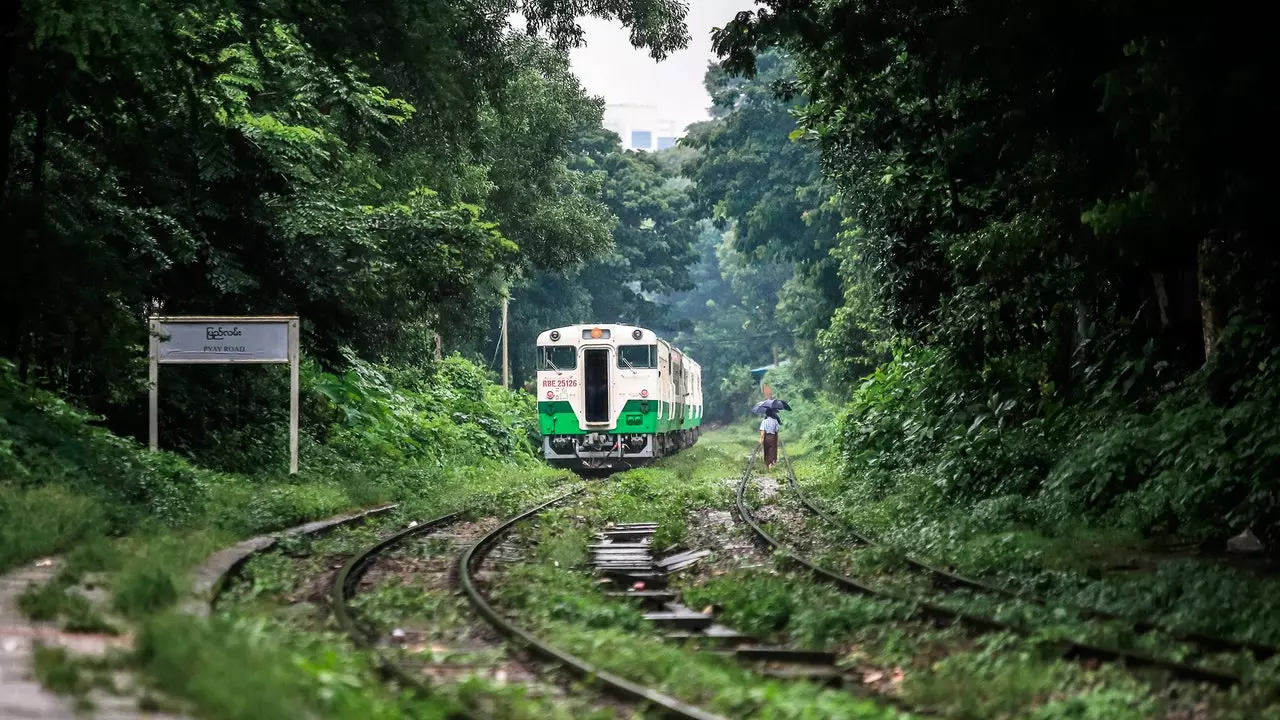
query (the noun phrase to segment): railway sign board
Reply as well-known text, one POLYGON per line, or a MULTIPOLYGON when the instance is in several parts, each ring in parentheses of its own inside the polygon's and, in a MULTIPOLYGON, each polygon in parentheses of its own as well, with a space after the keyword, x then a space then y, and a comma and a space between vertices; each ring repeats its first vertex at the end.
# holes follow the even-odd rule
POLYGON ((183 319, 156 318, 161 334, 157 359, 160 364, 233 363, 290 363, 290 320, 228 321, 211 320, 204 322, 190 322, 183 319))
POLYGON ((298 464, 299 380, 299 318, 295 316, 249 316, 243 317, 201 316, 168 317, 152 316, 149 320, 151 338, 150 345, 150 399, 149 432, 150 446, 153 451, 158 450, 158 392, 159 366, 164 364, 290 364, 290 473, 297 473, 298 464))

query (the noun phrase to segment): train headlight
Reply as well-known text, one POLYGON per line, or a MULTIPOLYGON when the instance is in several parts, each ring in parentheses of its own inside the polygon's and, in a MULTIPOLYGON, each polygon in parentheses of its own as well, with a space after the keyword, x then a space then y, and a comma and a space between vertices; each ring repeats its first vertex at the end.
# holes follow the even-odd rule
POLYGON ((547 399, 553 399, 554 397, 554 391, 553 391, 548 390, 546 394, 547 399))
POLYGON ((635 329, 632 333, 632 337, 636 340, 640 340, 643 334, 640 329, 635 329))
POLYGON ((648 393, 647 389, 642 389, 640 392, 640 396, 643 398, 647 398, 648 397, 648 393))
POLYGON ((558 341, 560 338, 560 331, 552 331, 549 336, 551 341, 558 341))
POLYGON ((592 339, 597 339, 601 338, 603 334, 601 328, 592 328, 590 335, 592 339))

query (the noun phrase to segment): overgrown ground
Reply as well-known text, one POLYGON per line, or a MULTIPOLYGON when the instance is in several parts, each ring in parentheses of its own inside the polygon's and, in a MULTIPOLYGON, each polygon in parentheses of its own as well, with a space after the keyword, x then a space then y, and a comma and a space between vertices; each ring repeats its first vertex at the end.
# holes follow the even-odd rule
MULTIPOLYGON (((753 491, 753 502, 780 507, 771 517, 778 535, 817 551, 823 562, 909 596, 919 592, 972 612, 1014 620, 1028 628, 1028 635, 979 634, 907 620, 909 605, 843 594, 756 552, 724 551, 680 582, 691 607, 713 606, 727 624, 773 641, 838 650, 844 664, 869 687, 915 707, 953 717, 1132 717, 1277 717, 1277 662, 1258 663, 1246 657, 1186 655, 1188 649, 1159 634, 1139 635, 1123 623, 1089 623, 1066 607, 1003 602, 932 588, 898 561, 901 550, 850 551, 850 541, 804 518, 791 504, 778 472, 760 479, 772 498, 753 491), (1135 648, 1242 672, 1245 684, 1229 693, 1172 681, 1159 673, 1128 671, 1114 666, 1062 661, 1055 640, 1065 637, 1135 648)), ((823 690, 806 683, 766 681, 726 659, 663 644, 635 611, 607 600, 581 568, 590 532, 612 521, 655 521, 661 524, 655 546, 684 545, 709 538, 701 526, 731 505, 733 484, 755 439, 747 430, 735 429, 708 434, 696 449, 651 468, 616 475, 573 505, 555 511, 522 532, 539 548, 534 561, 511 572, 496 593, 504 608, 590 660, 700 705, 737 717, 875 717, 892 713, 841 690, 823 690)), ((823 500, 841 496, 840 515, 914 552, 932 551, 965 572, 1037 588, 1056 601, 1084 602, 1162 622, 1262 642, 1272 642, 1260 613, 1275 595, 1275 583, 1218 564, 1162 552, 1131 537, 1092 534, 1052 537, 1005 527, 965 533, 967 513, 929 518, 933 536, 951 539, 940 544, 913 543, 909 498, 892 503, 863 503, 833 487, 830 457, 794 446, 800 480, 823 500), (1127 561, 1125 572, 1114 572, 1118 557, 1127 561), (1093 549, 1081 553, 1082 537, 1091 540, 1093 549), (1028 557, 1046 558, 1033 566, 1028 557)), ((717 527, 722 548, 742 540, 740 528, 717 527)))
MULTIPOLYGON (((758 474, 748 499, 778 536, 872 585, 1021 623, 1027 635, 977 634, 911 620, 910 604, 842 594, 759 549, 731 513, 735 488, 757 434, 745 425, 708 432, 696 447, 652 466, 589 482, 585 493, 517 529, 513 560, 495 569, 485 583, 499 608, 543 636, 601 667, 729 717, 898 717, 886 700, 950 717, 1119 718, 1280 717, 1280 662, 1225 655, 1200 657, 1161 633, 1135 634, 1127 624, 1087 622, 1071 606, 1085 604, 1186 629, 1272 644, 1280 643, 1277 582, 1264 573, 1115 531, 1022 524, 1010 500, 939 510, 927 472, 885 483, 874 472, 838 472, 834 446, 819 440, 788 444, 801 485, 839 518, 890 547, 857 550, 846 533, 807 516, 788 489, 782 469, 758 474), (656 548, 714 550, 675 581, 691 607, 714 609, 720 621, 769 642, 836 650, 851 682, 843 690, 769 677, 728 657, 665 641, 636 608, 607 598, 585 566, 591 534, 612 522, 657 521, 656 548), (1243 687, 1225 693, 1111 666, 1061 661, 1054 641, 1066 637, 1119 645, 1241 672, 1243 687), (1048 596, 1050 608, 939 589, 901 561, 905 551, 967 574, 1048 596)), ((508 649, 485 630, 453 588, 446 571, 461 542, 577 479, 539 466, 521 438, 521 412, 456 365, 446 387, 464 387, 447 419, 423 411, 428 394, 406 395, 368 377, 326 378, 323 392, 347 419, 308 452, 334 464, 310 466, 302 477, 214 473, 165 454, 151 455, 91 427, 84 417, 48 396, 23 390, 7 376, 3 498, 5 567, 58 551, 66 554, 58 579, 23 598, 27 613, 78 632, 123 633, 135 649, 93 663, 42 650, 37 667, 47 686, 78 696, 113 685, 119 669, 133 670, 141 705, 217 718, 292 718, 310 714, 342 718, 440 717, 461 703, 492 717, 612 717, 638 714, 508 649), (327 593, 334 574, 351 553, 392 529, 466 507, 470 517, 452 541, 412 543, 375 570, 354 604, 384 645, 438 686, 428 699, 389 689, 329 615, 327 593), (191 568, 210 552, 239 538, 362 505, 394 499, 403 504, 393 515, 319 539, 283 542, 277 551, 253 559, 207 621, 176 613, 191 568), (466 437, 489 439, 489 453, 461 453, 466 437)), ((798 411, 785 429, 809 424, 812 417, 798 411)))
MULTIPOLYGON (((392 501, 402 503, 396 518, 426 516, 440 508, 469 507, 481 515, 502 515, 568 479, 537 464, 529 433, 534 418, 531 398, 494 387, 481 370, 455 357, 428 371, 390 370, 354 361, 349 372, 337 377, 308 366, 304 386, 308 411, 300 474, 291 477, 270 464, 250 472, 218 472, 168 452, 154 454, 95 425, 97 421, 56 397, 20 382, 13 367, 0 360, 0 572, 48 555, 63 554, 62 567, 53 582, 30 591, 21 603, 28 615, 68 631, 117 634, 135 649, 94 663, 51 651, 39 656, 37 671, 49 687, 83 698, 97 688, 110 689, 119 670, 131 667, 140 688, 115 690, 137 695, 142 705, 197 709, 204 716, 228 718, 292 718, 315 714, 338 717, 431 716, 445 704, 407 700, 381 689, 368 662, 331 633, 307 634, 273 618, 217 616, 207 623, 176 612, 188 590, 191 570, 210 553, 246 537, 342 512, 392 501)), ((226 456, 252 439, 230 434, 222 438, 226 456)))

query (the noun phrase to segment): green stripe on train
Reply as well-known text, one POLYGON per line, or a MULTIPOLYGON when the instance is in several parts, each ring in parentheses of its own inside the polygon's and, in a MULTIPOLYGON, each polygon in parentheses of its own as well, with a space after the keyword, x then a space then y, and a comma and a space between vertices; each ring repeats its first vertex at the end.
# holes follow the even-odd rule
MULTIPOLYGON (((687 417, 682 424, 679 419, 659 419, 660 413, 664 416, 670 412, 670 404, 660 401, 628 400, 618 418, 619 427, 608 430, 608 434, 644 434, 665 433, 697 427, 701 424, 701 417, 687 417), (647 404, 648 410, 642 409, 647 404)), ((564 435, 587 434, 587 430, 581 427, 569 403, 565 401, 539 401, 539 427, 541 435, 564 435)))

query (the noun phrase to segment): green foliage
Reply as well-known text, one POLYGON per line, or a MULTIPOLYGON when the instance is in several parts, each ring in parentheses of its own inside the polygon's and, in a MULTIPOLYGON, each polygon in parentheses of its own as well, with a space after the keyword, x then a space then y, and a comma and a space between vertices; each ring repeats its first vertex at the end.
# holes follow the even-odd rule
POLYGON ((372 366, 354 357, 347 358, 351 369, 341 376, 320 372, 311 386, 329 401, 328 413, 334 426, 328 441, 339 452, 357 457, 385 460, 428 460, 442 465, 446 457, 468 457, 515 460, 532 458, 532 441, 536 436, 535 404, 526 394, 504 392, 490 384, 483 371, 455 355, 445 360, 434 374, 372 366))
POLYGON ((146 453, 135 444, 89 423, 97 419, 76 409, 55 396, 19 382, 12 365, 0 359, 0 463, 3 467, 0 488, 8 498, 2 505, 19 523, 26 523, 18 513, 23 505, 41 497, 50 500, 50 509, 41 513, 44 530, 37 531, 30 541, 33 551, 40 543, 55 543, 62 550, 70 538, 81 539, 103 531, 116 531, 146 521, 174 524, 185 522, 201 509, 210 485, 217 476, 171 456, 146 453), (71 521, 75 511, 85 511, 79 521, 71 521), (96 506, 86 510, 86 499, 90 499, 96 506), (52 539, 65 533, 67 540, 52 539))
POLYGON ((904 691, 910 700, 927 706, 945 708, 949 717, 962 718, 1024 716, 1020 710, 1031 707, 1036 708, 1025 716, 1038 720, 1112 717, 1136 720, 1156 714, 1157 702, 1147 696, 1147 691, 1132 680, 1118 682, 1119 687, 1090 689, 1061 698, 1067 688, 1075 689, 1091 680, 1079 668, 1060 662, 1047 665, 1005 640, 993 639, 981 643, 978 651, 953 655, 939 662, 931 672, 910 676, 904 691))
POLYGON ((91 498, 57 486, 38 487, 27 489, 0 483, 0 568, 10 568, 28 560, 68 550, 77 543, 97 537, 109 527, 101 507, 91 498))
MULTIPOLYGON (((816 339, 840 299, 840 284, 830 252, 836 245, 842 214, 832 201, 833 189, 820 172, 818 154, 812 144, 792 141, 798 132, 794 112, 805 100, 794 91, 793 65, 784 53, 768 52, 759 57, 757 76, 749 79, 736 78, 717 65, 708 70, 705 83, 713 101, 713 120, 694 126, 684 143, 700 151, 686 163, 685 172, 693 181, 698 210, 722 229, 731 229, 733 256, 721 257, 722 269, 737 265, 732 274, 725 273, 750 320, 744 327, 768 358, 770 349, 796 356, 804 373, 815 377, 823 375, 816 366, 816 339)), ((700 326, 694 336, 704 333, 700 326)))
POLYGON ((80 712, 90 712, 94 706, 88 695, 95 690, 116 692, 112 661, 108 659, 94 659, 74 657, 64 647, 39 644, 34 649, 34 674, 43 686, 56 693, 74 698, 76 710, 80 712))
POLYGON ((861 596, 842 594, 834 588, 762 571, 743 571, 718 578, 688 591, 688 603, 697 607, 712 605, 725 608, 722 618, 729 625, 744 632, 770 636, 781 634, 800 646, 812 648, 830 648, 870 626, 907 618, 905 608, 861 596))
MULTIPOLYGON (((764 1, 715 34, 724 71, 746 73, 738 87, 771 81, 797 97, 795 137, 815 142, 843 224, 827 246, 794 232, 788 239, 797 255, 825 246, 838 261, 844 297, 819 340, 822 362, 852 395, 842 426, 840 448, 849 475, 877 474, 849 492, 880 492, 930 474, 927 498, 940 504, 1032 497, 1023 519, 1065 524, 1084 518, 1146 533, 1218 541, 1249 526, 1270 538, 1280 518, 1264 478, 1275 475, 1272 369, 1278 320, 1271 201, 1263 192, 1273 154, 1256 150, 1276 111, 1253 103, 1266 63, 1230 9, 1202 6, 1184 23, 1164 23, 1139 8, 1087 3, 1065 8, 997 6, 895 7, 882 3, 764 1), (895 357, 859 382, 885 344, 895 357), (779 57, 790 63, 794 78, 779 75, 779 57), (1222 56, 1208 65, 1187 59, 1222 56)), ((702 161, 707 169, 757 161, 728 152, 702 161)), ((791 177, 767 190, 809 186, 791 177)))
POLYGON ((68 583, 56 579, 47 583, 29 586, 19 599, 19 607, 29 618, 39 621, 57 622, 68 632, 117 634, 118 630, 104 618, 100 614, 85 596, 70 588, 68 583))
MULTIPOLYGON (((562 257, 531 270, 513 288, 510 318, 513 378, 531 379, 534 370, 534 342, 538 333, 548 328, 586 322, 614 322, 640 325, 664 332, 669 314, 661 299, 694 287, 691 272, 699 226, 692 216, 688 185, 670 159, 676 149, 652 153, 621 150, 619 137, 611 131, 583 128, 575 139, 569 171, 576 177, 582 192, 608 216, 607 222, 568 224, 561 248, 582 247, 584 253, 562 257)), ((529 200, 540 208, 546 205, 545 193, 529 200)), ((486 338, 485 349, 496 347, 497 338, 486 338)))
MULTIPOLYGON (((1220 540, 1249 526, 1269 537, 1280 517, 1270 495, 1254 480, 1276 472, 1278 429, 1269 409, 1275 405, 1272 363, 1264 359, 1251 370, 1241 369, 1229 404, 1214 400, 1212 387, 1216 364, 1176 384, 1166 384, 1149 407, 1123 408, 1130 388, 1148 382, 1142 369, 1122 368, 1115 385, 1100 385, 1091 408, 1063 408, 1069 399, 1042 377, 1035 392, 1004 397, 967 379, 950 353, 904 346, 889 363, 865 379, 841 417, 840 442, 844 472, 868 478, 866 488, 889 489, 897 473, 917 469, 932 473, 933 493, 940 503, 1032 496, 1037 502, 1022 511, 1020 520, 1064 525, 1083 517, 1152 535, 1180 535, 1194 541, 1220 540)), ((1239 339, 1234 331, 1225 333, 1220 350, 1226 359, 1239 339)))
MULTIPOLYGON (((93 419, 60 399, 18 381, 11 365, 0 365, 0 521, 0 567, 10 567, 40 556, 100 542, 100 537, 165 527, 173 529, 208 528, 238 536, 282 528, 374 502, 419 496, 427 488, 448 484, 440 476, 467 470, 445 469, 445 465, 474 464, 472 471, 487 475, 498 464, 527 464, 533 457, 530 439, 536 428, 532 398, 493 386, 477 367, 452 356, 432 372, 391 369, 352 359, 352 370, 341 377, 308 369, 307 386, 312 405, 308 426, 317 436, 304 438, 302 474, 286 476, 284 466, 256 468, 253 475, 214 473, 167 453, 152 453, 89 422, 93 419)), ((214 549, 202 543, 181 548, 152 547, 122 569, 116 591, 121 612, 143 616, 172 603, 180 586, 170 579, 198 558, 190 554, 214 549), (147 562, 167 568, 149 575, 147 562)), ((81 549, 73 557, 82 568, 114 561, 81 549)), ((507 486, 508 504, 518 504, 521 489, 507 486)))
MULTIPOLYGON (((454 0, 396 1, 358 12, 335 2, 299 6, 196 2, 137 8, 117 0, 90 6, 19 2, 1 15, 3 104, 0 108, 0 220, 18 241, 0 276, 0 293, 14 320, 0 334, 0 356, 15 360, 21 380, 60 392, 98 413, 122 436, 144 433, 146 314, 300 314, 304 348, 328 370, 345 371, 343 347, 363 360, 418 365, 430 362, 438 335, 465 348, 518 272, 582 261, 607 249, 610 218, 598 177, 572 166, 578 137, 601 131, 601 100, 589 97, 569 69, 568 50, 583 41, 577 18, 593 16, 615 20, 631 30, 633 42, 660 58, 684 46, 686 6, 676 2, 509 0, 483 6, 454 0), (523 18, 530 34, 516 33, 511 20, 523 18)), ((233 471, 277 460, 264 408, 279 408, 264 381, 222 382, 214 372, 165 373, 166 444, 233 471), (213 442, 208 427, 232 412, 246 429, 213 442), (255 456, 239 468, 220 445, 247 447, 255 456)))
MULTIPOLYGON (((338 652, 327 637, 302 638, 302 646, 281 643, 280 631, 265 622, 219 618, 206 622, 184 616, 162 615, 149 620, 137 640, 138 663, 161 691, 196 703, 205 714, 229 720, 253 718, 288 718, 312 712, 335 718, 403 718, 398 700, 370 691, 378 685, 368 660, 360 653, 338 652)), ((420 717, 442 717, 447 709, 445 702, 412 702, 420 717)))

